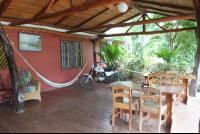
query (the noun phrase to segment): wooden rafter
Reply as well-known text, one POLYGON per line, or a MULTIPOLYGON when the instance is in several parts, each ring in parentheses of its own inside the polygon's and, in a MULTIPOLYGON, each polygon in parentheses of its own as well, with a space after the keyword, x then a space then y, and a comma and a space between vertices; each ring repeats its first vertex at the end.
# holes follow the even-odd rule
POLYGON ((81 38, 92 39, 96 39, 97 37, 82 36, 82 35, 67 34, 62 32, 54 31, 45 29, 37 28, 33 28, 23 27, 19 26, 21 27, 9 26, 3 25, 3 28, 6 29, 18 30, 25 31, 29 31, 41 33, 45 33, 57 35, 67 37, 81 38))
MULTIPOLYGON (((161 26, 157 23, 155 23, 157 26, 164 30, 167 30, 161 26)), ((151 19, 146 13, 146 17, 150 19, 151 21, 151 19)))
MULTIPOLYGON (((136 10, 141 13, 147 17, 151 20, 151 18, 150 17, 148 17, 147 13, 144 11, 136 4, 133 2, 131 0, 129 1, 130 4, 129 5, 130 7, 133 8, 134 10, 136 10)), ((157 26, 160 27, 161 29, 166 30, 166 29, 161 26, 159 24, 155 23, 157 26)), ((145 18, 143 18, 143 21, 145 18)), ((143 29, 144 29, 144 26, 143 26, 143 29)), ((144 17, 144 16, 143 17, 144 17)), ((128 33, 128 32, 127 33, 128 33)))
POLYGON ((99 35, 99 37, 110 37, 123 36, 138 35, 142 35, 153 34, 168 33, 172 32, 176 32, 187 31, 194 30, 198 27, 192 27, 190 28, 186 28, 178 29, 166 30, 158 31, 144 32, 135 32, 129 33, 117 34, 103 35, 99 35))
MULTIPOLYGON (((147 25, 143 24, 143 32, 146 32, 146 26, 147 25)), ((146 15, 145 14, 141 15, 143 16, 143 21, 147 20, 146 19, 146 15)))
MULTIPOLYGON (((132 16, 116 24, 121 24, 130 20, 133 19, 141 14, 142 13, 138 13, 138 14, 132 16)), ((111 29, 112 28, 109 28, 105 30, 101 33, 103 33, 111 29)))
POLYGON ((66 20, 74 15, 74 14, 70 15, 64 17, 55 24, 56 25, 60 25, 61 24, 66 20))
POLYGON ((34 22, 46 20, 54 18, 61 17, 68 15, 82 12, 94 9, 102 6, 106 6, 108 5, 117 3, 126 1, 128 0, 96 0, 91 2, 78 6, 68 9, 62 11, 47 15, 40 16, 35 18, 25 20, 17 22, 14 22, 9 25, 14 26, 25 24, 28 24, 34 22))
POLYGON ((100 15, 109 10, 109 8, 107 8, 102 11, 93 16, 80 24, 74 27, 75 28, 77 28, 85 24, 96 17, 100 15))
POLYGON ((192 8, 185 7, 172 5, 168 4, 166 4, 154 2, 141 0, 131 0, 131 1, 143 3, 155 5, 162 7, 166 7, 170 8, 183 10, 190 11, 194 11, 194 9, 192 8))
MULTIPOLYGON (((133 26, 132 26, 125 32, 128 33, 133 26)), ((139 21, 143 16, 142 14, 141 17, 136 21, 139 21)))
MULTIPOLYGON (((39 22, 36 22, 32 23, 32 24, 40 26, 44 26, 56 28, 67 30, 76 30, 73 28, 71 28, 63 26, 56 25, 50 24, 39 22)), ((15 21, 19 21, 21 20, 11 19, 0 17, 0 21, 12 22, 15 21)), ((100 34, 102 33, 92 32, 86 32, 86 33, 98 35, 99 34, 100 34)))
POLYGON ((134 3, 130 0, 131 1, 125 2, 129 5, 128 6, 139 12, 143 14, 146 14, 146 12, 145 12, 139 8, 138 9, 138 5, 134 5, 136 4, 134 3))
MULTIPOLYGON (((156 12, 148 11, 147 13, 157 14, 169 17, 172 17, 173 15, 166 14, 164 13, 156 12)), ((196 18, 192 19, 185 19, 191 21, 195 21, 196 23, 196 20, 193 20, 196 18)), ((176 15, 178 15, 177 13, 176 15)), ((182 15, 183 15, 183 14, 182 13, 182 15)))
POLYGON ((137 6, 144 9, 150 9, 155 10, 161 12, 173 14, 179 15, 183 15, 184 13, 172 11, 160 9, 152 7, 146 6, 137 6))
POLYGON ((121 13, 121 14, 114 17, 98 25, 98 26, 102 26, 114 20, 123 16, 127 13, 133 9, 129 8, 125 13, 121 13))
POLYGON ((126 23, 121 24, 117 24, 107 25, 94 27, 90 28, 77 30, 73 30, 66 33, 82 32, 88 31, 92 31, 100 29, 110 28, 119 27, 123 27, 135 25, 140 25, 154 23, 167 21, 178 20, 183 20, 188 19, 195 18, 195 14, 191 14, 189 15, 175 16, 171 17, 167 17, 156 19, 149 20, 136 22, 126 23))
POLYGON ((41 16, 47 13, 52 6, 53 6, 54 0, 50 0, 47 6, 39 13, 34 17, 36 17, 41 16))
MULTIPOLYGON (((70 14, 72 15, 68 15, 64 17, 55 24, 56 25, 60 25, 61 24, 66 20, 74 15, 75 14, 70 14)), ((74 0, 70 0, 70 8, 74 7, 75 5, 75 4, 74 0)))
POLYGON ((0 8, 0 17, 3 16, 3 15, 7 9, 10 4, 11 4, 12 0, 4 0, 1 5, 0 8))

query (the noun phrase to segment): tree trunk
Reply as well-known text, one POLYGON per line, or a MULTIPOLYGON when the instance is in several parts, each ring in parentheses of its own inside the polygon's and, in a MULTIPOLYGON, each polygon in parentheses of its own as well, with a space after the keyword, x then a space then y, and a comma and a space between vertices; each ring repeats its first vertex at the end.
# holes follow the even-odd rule
MULTIPOLYGON (((93 54, 94 62, 96 62, 96 45, 100 40, 100 38, 96 39, 98 40, 90 40, 93 44, 93 54)), ((94 69, 92 75, 93 79, 95 79, 96 75, 96 71, 94 69)))
POLYGON ((21 83, 20 77, 18 72, 18 68, 17 68, 14 56, 14 53, 8 38, 7 37, 4 30, 3 29, 0 23, 0 31, 1 35, 0 36, 1 38, 0 43, 3 43, 5 53, 7 58, 9 69, 11 81, 12 86, 14 95, 14 113, 20 113, 24 112, 24 98, 23 89, 21 83))
POLYGON ((189 93, 190 96, 196 97, 198 87, 198 83, 199 75, 198 77, 199 71, 199 67, 200 55, 199 46, 200 46, 198 37, 197 32, 197 30, 195 30, 195 32, 197 40, 197 44, 198 48, 197 46, 197 52, 195 58, 195 64, 193 70, 193 75, 196 75, 196 79, 192 79, 190 84, 189 93))

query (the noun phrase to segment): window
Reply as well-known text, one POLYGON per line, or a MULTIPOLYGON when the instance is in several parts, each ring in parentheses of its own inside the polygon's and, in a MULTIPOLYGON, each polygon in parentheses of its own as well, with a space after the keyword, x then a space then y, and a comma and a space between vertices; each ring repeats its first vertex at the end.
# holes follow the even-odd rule
POLYGON ((67 41, 61 41, 61 60, 62 64, 61 62, 62 69, 68 69, 73 68, 82 67, 82 44, 81 42, 67 41))
MULTIPOLYGON (((105 43, 101 43, 101 54, 104 55, 104 53, 102 49, 102 45, 103 46, 107 49, 107 44, 105 43)), ((101 58, 101 65, 104 64, 105 64, 103 60, 101 58)), ((105 58, 105 60, 106 60, 106 59, 105 58)))

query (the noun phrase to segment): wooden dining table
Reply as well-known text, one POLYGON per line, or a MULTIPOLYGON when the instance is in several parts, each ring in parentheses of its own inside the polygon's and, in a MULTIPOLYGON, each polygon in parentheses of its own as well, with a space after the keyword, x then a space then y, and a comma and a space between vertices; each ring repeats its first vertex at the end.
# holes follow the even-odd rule
MULTIPOLYGON (((188 88, 189 80, 192 79, 196 79, 196 76, 194 75, 180 75, 180 79, 184 80, 183 81, 184 90, 182 91, 184 91, 181 97, 182 97, 182 101, 187 105, 188 101, 188 95, 189 97, 188 88)), ((148 80, 148 74, 150 73, 141 73, 140 76, 144 76, 146 80, 147 78, 148 80)), ((162 77, 165 78, 165 74, 162 74, 162 77)))
MULTIPOLYGON (((166 102, 168 103, 167 110, 167 121, 166 125, 170 127, 171 127, 171 132, 172 130, 175 122, 174 109, 174 96, 178 94, 182 94, 184 89, 184 87, 174 86, 170 86, 156 85, 152 85, 152 87, 157 89, 161 90, 161 92, 166 94, 166 102)), ((131 88, 131 90, 140 91, 141 87, 142 84, 137 82, 125 81, 118 81, 108 84, 105 85, 105 88, 112 88, 112 86, 119 85, 123 85, 127 86, 131 88)), ((157 118, 158 120, 158 115, 152 114, 150 114, 151 119, 152 118, 157 118)), ((133 109, 133 114, 135 114, 135 112, 133 109)), ((139 110, 137 114, 139 115, 139 110)))

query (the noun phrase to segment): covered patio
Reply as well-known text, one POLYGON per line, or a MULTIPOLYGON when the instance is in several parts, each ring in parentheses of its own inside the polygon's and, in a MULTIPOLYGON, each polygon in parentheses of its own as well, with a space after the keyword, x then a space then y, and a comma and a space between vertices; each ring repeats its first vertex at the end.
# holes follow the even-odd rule
MULTIPOLYGON (((155 34, 188 31, 195 30, 198 43, 198 47, 195 61, 194 74, 197 80, 192 80, 193 89, 197 88, 198 71, 200 56, 200 45, 199 41, 200 37, 200 2, 197 0, 134 0, 38 0, 0 0, 0 22, 2 25, 0 39, 0 73, 4 82, 4 87, 13 91, 14 97, 13 96, 14 104, 12 105, 7 101, 0 100, 0 112, 1 120, 0 131, 7 133, 17 132, 21 133, 54 132, 68 132, 78 133, 82 132, 95 133, 120 133, 131 132, 136 133, 140 132, 138 129, 139 121, 133 121, 132 130, 128 130, 128 114, 122 119, 116 117, 116 122, 113 128, 110 119, 112 112, 112 94, 109 88, 104 87, 106 83, 100 83, 96 82, 87 88, 83 88, 77 83, 76 79, 80 78, 77 74, 84 69, 81 75, 89 72, 91 63, 101 61, 100 57, 96 56, 96 52, 101 52, 101 39, 108 37, 155 34), (24 101, 24 95, 19 76, 18 69, 26 70, 32 73, 41 84, 41 98, 39 100, 32 100, 24 101), (20 34, 31 35, 38 35, 40 40, 34 45, 40 46, 40 51, 28 51, 20 50, 20 45, 25 44, 29 45, 31 41, 24 43, 20 43, 20 34), (161 21, 186 20, 197 22, 197 27, 191 27, 172 29, 167 29, 157 24, 161 21), (38 72, 47 79, 56 83, 65 83, 73 80, 75 81, 66 87, 60 88, 54 87, 42 80, 38 72), (128 27, 130 28, 124 33, 120 33, 106 34, 105 32, 113 28, 120 27, 128 27), (160 28, 160 31, 148 31, 145 25, 153 23, 160 28), (121 13, 118 8, 120 2, 125 2, 128 6, 127 11, 121 13), (142 31, 129 32, 134 25, 142 25, 142 31), (166 17, 154 19, 149 18, 148 13, 163 15, 166 17), (76 47, 73 42, 79 43, 78 49, 73 49, 73 53, 69 53, 68 46, 76 47), (131 22, 135 17, 141 17, 137 22, 131 22), (75 66, 69 67, 76 62, 75 66), (75 58, 76 53, 80 54, 75 58), (31 65, 27 65, 27 60, 31 65), (93 56, 90 60, 90 54, 93 56), (20 58, 21 54, 24 58, 20 58)), ((174 126, 168 127, 161 126, 161 132, 165 133, 182 132, 194 133, 199 131, 200 95, 198 92, 196 98, 189 96, 187 103, 180 103, 178 107, 175 102, 174 115, 176 116, 174 126)), ((152 133, 157 132, 157 121, 153 118, 150 124, 144 121, 141 133, 152 133)), ((190 95, 196 95, 195 90, 190 95)))
MULTIPOLYGON (((128 115, 122 119, 118 117, 116 118, 116 122, 113 128, 110 120, 110 116, 112 113, 112 94, 109 88, 104 88, 105 83, 99 83, 97 82, 87 88, 83 88, 78 84, 67 87, 49 91, 41 93, 42 101, 40 102, 34 100, 26 101, 25 104, 25 112, 20 114, 13 114, 13 106, 8 102, 0 104, 0 116, 1 118, 0 129, 2 133, 50 133, 54 132, 61 133, 139 133, 138 126, 139 128, 139 120, 133 120, 132 126, 132 130, 128 130, 128 115)), ((197 97, 189 97, 188 105, 185 105, 182 101, 179 106, 175 103, 174 108, 176 119, 175 125, 171 133, 198 133, 199 118, 200 108, 199 104, 200 102, 200 95, 198 92, 197 97)), ((156 119, 152 119, 150 123, 143 121, 143 126, 142 133, 157 133, 157 123, 156 119)), ((161 126, 161 133, 170 133, 170 127, 161 126)))

